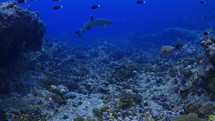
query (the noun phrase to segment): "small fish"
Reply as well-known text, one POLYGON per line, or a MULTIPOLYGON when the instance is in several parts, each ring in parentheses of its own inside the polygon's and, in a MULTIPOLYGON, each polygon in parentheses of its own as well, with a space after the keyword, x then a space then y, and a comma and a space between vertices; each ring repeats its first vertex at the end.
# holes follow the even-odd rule
POLYGON ((100 7, 100 5, 95 5, 91 6, 91 9, 96 9, 100 7))
POLYGON ((62 0, 51 0, 54 2, 60 1, 62 0))
POLYGON ((200 1, 200 4, 206 4, 206 2, 204 1, 200 1))
POLYGON ((210 34, 211 30, 212 29, 208 28, 207 31, 206 30, 203 34, 206 36, 210 34))
POLYGON ((139 0, 135 2, 138 4, 142 4, 147 2, 145 1, 139 0))
POLYGON ((179 43, 178 45, 174 46, 169 46, 169 45, 161 47, 160 52, 163 53, 169 53, 173 50, 176 49, 180 50, 181 46, 179 43))
POLYGON ((215 120, 215 116, 214 115, 210 115, 209 117, 209 121, 214 121, 215 120))
POLYGON ((54 6, 53 9, 56 10, 62 8, 63 8, 62 4, 61 6, 54 6))
POLYGON ((25 0, 17 0, 18 3, 25 3, 27 1, 25 0))
POLYGON ((27 9, 30 10, 30 5, 27 5, 27 9))

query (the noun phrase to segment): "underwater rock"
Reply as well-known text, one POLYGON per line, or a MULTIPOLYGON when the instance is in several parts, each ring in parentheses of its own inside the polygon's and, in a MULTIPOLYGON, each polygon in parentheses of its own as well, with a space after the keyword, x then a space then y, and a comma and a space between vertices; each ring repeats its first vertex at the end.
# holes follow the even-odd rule
POLYGON ((206 64, 202 66, 201 69, 201 70, 198 74, 198 76, 204 80, 210 80, 212 77, 213 79, 213 77, 215 74, 215 70, 213 65, 211 64, 206 64))
POLYGON ((77 93, 75 92, 69 92, 64 95, 62 96, 66 99, 68 99, 78 97, 76 96, 80 94, 77 93))
POLYGON ((193 113, 198 113, 199 112, 199 108, 203 105, 202 104, 197 102, 195 103, 188 103, 185 107, 184 111, 186 114, 193 113))
POLYGON ((202 114, 209 115, 214 114, 215 110, 215 104, 213 102, 209 102, 202 105, 202 106, 199 110, 200 113, 202 114))
POLYGON ((0 62, 6 62, 12 60, 17 56, 19 52, 23 50, 26 51, 32 50, 36 51, 41 49, 45 32, 45 26, 38 14, 39 13, 33 12, 21 7, 16 3, 18 2, 9 1, 8 2, 4 2, 0 3, 0 39, 1 37, 0 44, 0 58, 1 58, 0 62))
POLYGON ((182 115, 176 116, 176 117, 171 120, 173 121, 206 121, 206 120, 199 118, 198 118, 197 114, 193 113, 191 113, 187 115, 182 115))

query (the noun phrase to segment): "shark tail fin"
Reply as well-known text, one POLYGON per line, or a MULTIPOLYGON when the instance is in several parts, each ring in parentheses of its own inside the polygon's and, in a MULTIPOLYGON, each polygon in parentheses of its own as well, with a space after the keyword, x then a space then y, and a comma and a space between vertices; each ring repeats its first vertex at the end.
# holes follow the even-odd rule
POLYGON ((83 32, 84 31, 79 30, 74 32, 77 34, 78 34, 78 35, 81 39, 83 32))

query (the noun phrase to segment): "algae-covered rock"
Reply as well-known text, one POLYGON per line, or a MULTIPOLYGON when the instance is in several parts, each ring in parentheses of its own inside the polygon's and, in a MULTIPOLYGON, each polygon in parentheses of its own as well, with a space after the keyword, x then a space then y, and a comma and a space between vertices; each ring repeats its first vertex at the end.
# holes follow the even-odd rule
POLYGON ((29 50, 40 50, 42 46, 42 40, 44 36, 45 32, 45 26, 38 14, 39 13, 33 12, 32 12, 24 8, 20 7, 17 3, 12 1, 7 1, 9 2, 4 2, 0 3, 0 54, 0 58, 1 58, 0 62, 3 62, 11 60, 16 57, 18 53, 22 50, 28 51, 29 50))
POLYGON ((103 113, 108 111, 109 107, 105 106, 107 107, 103 107, 99 109, 95 109, 94 107, 93 111, 94 115, 98 117, 98 118, 102 118, 103 114, 103 113))
POLYGON ((122 91, 119 98, 119 103, 118 104, 120 108, 124 109, 128 109, 132 107, 140 104, 143 98, 143 96, 139 94, 132 93, 128 93, 124 91, 122 91))
POLYGON ((127 64, 129 65, 121 65, 120 67, 116 68, 115 69, 115 70, 112 76, 113 76, 114 79, 121 81, 126 81, 133 76, 134 76, 133 71, 138 70, 137 66, 132 64, 127 64))

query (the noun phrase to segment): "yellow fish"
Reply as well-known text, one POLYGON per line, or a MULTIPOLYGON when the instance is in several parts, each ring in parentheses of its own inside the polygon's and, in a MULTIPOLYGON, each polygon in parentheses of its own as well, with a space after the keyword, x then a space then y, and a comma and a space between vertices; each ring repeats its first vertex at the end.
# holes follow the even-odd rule
POLYGON ((209 118, 209 120, 207 121, 215 121, 215 116, 214 115, 210 115, 209 118))
POLYGON ((181 47, 181 45, 179 44, 175 46, 171 46, 167 45, 162 47, 161 46, 160 53, 169 53, 173 50, 176 49, 180 49, 181 47))

